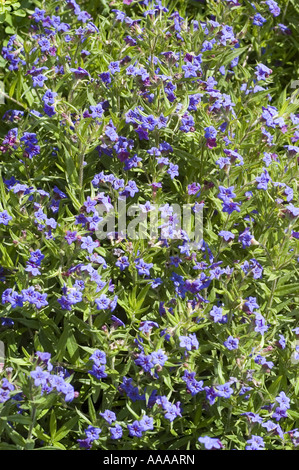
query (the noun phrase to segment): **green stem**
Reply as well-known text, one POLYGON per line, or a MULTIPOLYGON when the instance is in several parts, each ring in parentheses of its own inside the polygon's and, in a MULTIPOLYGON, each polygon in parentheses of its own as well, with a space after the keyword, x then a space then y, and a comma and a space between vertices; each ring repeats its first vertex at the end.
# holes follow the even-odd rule
POLYGON ((0 91, 0 95, 4 96, 7 99, 12 101, 18 105, 25 109, 27 109, 25 105, 24 105, 18 101, 11 97, 1 90, 0 91))

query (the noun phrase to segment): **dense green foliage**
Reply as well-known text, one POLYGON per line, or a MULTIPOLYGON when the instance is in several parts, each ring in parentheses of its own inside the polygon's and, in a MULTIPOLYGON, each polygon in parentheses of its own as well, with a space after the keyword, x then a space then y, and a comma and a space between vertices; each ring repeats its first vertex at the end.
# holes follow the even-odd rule
POLYGON ((299 345, 298 305, 299 215, 298 195, 299 117, 298 7, 295 1, 280 0, 274 13, 270 2, 227 1, 107 2, 103 0, 71 2, 7 2, 0 19, 3 24, 1 70, 4 102, 1 106, 0 212, 1 290, 0 339, 5 347, 5 363, 0 382, 0 449, 203 449, 295 449, 299 444, 298 379, 299 345), (102 237, 100 205, 109 214, 116 207, 116 218, 120 224, 119 202, 125 200, 132 211, 127 220, 141 213, 149 217, 155 203, 162 218, 158 237, 117 233, 102 237), (193 208, 188 228, 182 231, 173 226, 172 204, 193 208), (203 235, 197 240, 187 240, 196 229, 196 213, 202 216, 203 235))

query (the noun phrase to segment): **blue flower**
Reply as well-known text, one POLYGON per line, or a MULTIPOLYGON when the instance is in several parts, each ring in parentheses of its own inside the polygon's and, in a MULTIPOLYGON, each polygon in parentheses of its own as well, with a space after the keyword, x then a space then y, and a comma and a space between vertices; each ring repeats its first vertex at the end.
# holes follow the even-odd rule
POLYGON ((267 21, 260 13, 258 13, 254 15, 253 22, 254 25, 261 26, 267 21))
POLYGON ((233 338, 232 336, 229 336, 225 342, 223 343, 224 345, 227 349, 232 350, 238 349, 239 341, 237 338, 233 338))
POLYGON ((111 424, 116 420, 116 416, 115 413, 107 409, 103 412, 100 413, 100 417, 101 416, 110 424, 111 424))
POLYGON ((221 442, 218 438, 212 438, 208 436, 203 436, 205 437, 199 437, 198 440, 200 443, 204 444, 205 448, 208 450, 212 450, 221 449, 223 446, 221 442))
POLYGON ((111 427, 110 429, 111 439, 116 440, 116 439, 120 439, 122 437, 123 433, 122 427, 118 424, 116 424, 115 427, 111 427))
POLYGON ((135 420, 132 424, 128 424, 127 427, 129 431, 129 435, 132 437, 138 437, 138 438, 142 437, 143 427, 140 423, 139 421, 135 420))
POLYGON ((8 225, 9 221, 12 220, 12 216, 9 215, 6 210, 0 213, 0 224, 7 225, 8 225))
POLYGON ((247 440, 247 444, 245 448, 247 450, 259 450, 264 449, 265 444, 261 436, 252 435, 251 439, 247 440))

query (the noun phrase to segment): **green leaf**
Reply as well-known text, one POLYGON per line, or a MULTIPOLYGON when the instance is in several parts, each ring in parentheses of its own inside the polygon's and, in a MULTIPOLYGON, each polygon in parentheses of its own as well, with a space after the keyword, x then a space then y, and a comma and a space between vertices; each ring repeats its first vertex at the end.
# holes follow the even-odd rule
POLYGON ((65 174, 66 180, 70 188, 72 187, 76 187, 78 184, 79 178, 78 173, 76 169, 75 161, 74 159, 67 149, 65 145, 62 144, 63 149, 64 153, 64 162, 66 166, 66 169, 65 174))
POLYGON ((278 392, 280 387, 280 383, 283 377, 284 376, 279 376, 270 386, 268 389, 269 393, 273 396, 276 396, 278 392))
POLYGON ((88 407, 89 413, 92 423, 95 423, 97 420, 96 412, 94 406, 93 402, 91 397, 89 397, 88 400, 88 407))
POLYGON ((72 418, 63 425, 57 432, 55 436, 55 438, 54 445, 68 435, 70 431, 72 431, 74 427, 77 423, 79 419, 79 416, 75 416, 72 418))
POLYGON ((14 264, 8 253, 7 249, 0 243, 0 250, 2 254, 1 261, 1 265, 6 268, 10 268, 14 267, 14 264))
POLYGON ((71 359, 72 363, 76 364, 79 363, 80 363, 80 357, 79 348, 77 343, 73 334, 69 334, 67 340, 66 347, 71 359))
POLYGON ((22 448, 25 448, 26 446, 26 440, 17 432, 10 426, 8 425, 6 425, 6 431, 12 441, 16 444, 22 448))
POLYGON ((299 283, 291 284, 289 284, 281 287, 277 287, 275 291, 275 296, 284 296, 293 293, 299 292, 299 283))
POLYGON ((76 411, 81 418, 89 425, 92 425, 92 422, 77 408, 76 407, 76 411))

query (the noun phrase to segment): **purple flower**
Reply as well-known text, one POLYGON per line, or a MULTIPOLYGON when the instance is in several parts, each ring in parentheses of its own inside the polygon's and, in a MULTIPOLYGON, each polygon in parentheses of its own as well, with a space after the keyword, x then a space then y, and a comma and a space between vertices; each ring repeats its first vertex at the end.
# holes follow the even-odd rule
POLYGON ((90 236, 86 236, 88 237, 82 237, 81 240, 81 248, 83 249, 87 249, 87 251, 91 254, 96 247, 98 247, 98 241, 94 242, 90 236))
POLYGON ((46 52, 50 50, 51 45, 50 41, 46 38, 42 38, 38 43, 40 47, 42 52, 46 52))
POLYGON ((284 405, 283 407, 277 407, 274 411, 272 415, 272 418, 275 418, 277 422, 278 421, 283 418, 288 418, 287 409, 284 405))
POLYGON ((257 355, 254 360, 255 362, 256 363, 262 365, 262 367, 266 368, 267 369, 272 369, 274 365, 274 363, 270 361, 267 361, 266 358, 260 355, 257 355))
POLYGON ((220 185, 219 188, 220 191, 217 197, 221 199, 223 202, 227 203, 231 202, 229 201, 237 196, 236 195, 233 191, 234 190, 234 186, 233 186, 226 188, 220 185))
POLYGON ((212 320, 216 323, 226 323, 227 321, 227 315, 223 315, 221 307, 213 306, 212 310, 209 313, 209 315, 214 319, 212 320))
POLYGON ((30 259, 29 257, 29 262, 39 265, 40 265, 41 261, 44 259, 44 255, 42 254, 40 250, 36 250, 36 251, 31 252, 30 259))
POLYGON ((151 287, 154 289, 158 288, 162 283, 163 285, 163 282, 161 278, 156 278, 152 280, 151 287))
POLYGON ((150 270, 153 266, 153 263, 146 263, 143 259, 139 259, 135 261, 135 265, 138 271, 138 272, 139 275, 143 275, 150 276, 150 270))
POLYGON ((135 420, 132 424, 128 424, 127 427, 129 431, 129 435, 132 437, 142 437, 143 426, 141 425, 139 421, 135 420))
POLYGON ((135 181, 131 180, 130 180, 125 188, 125 192, 129 194, 132 197, 134 197, 135 194, 139 192, 139 190, 137 186, 135 181))
POLYGON ((262 437, 254 435, 253 434, 251 439, 247 441, 247 446, 244 448, 247 450, 259 450, 264 449, 264 442, 262 438, 262 437))
POLYGON ((85 431, 85 433, 88 439, 92 440, 90 441, 96 440, 98 439, 101 432, 101 430, 100 428, 96 428, 90 425, 85 431))
POLYGON ((286 409, 290 408, 290 400, 286 395, 284 391, 280 392, 278 396, 276 397, 276 401, 279 403, 280 407, 280 408, 284 408, 286 409))
POLYGON ((67 231, 67 233, 65 237, 64 237, 67 241, 69 245, 75 241, 77 240, 77 232, 75 231, 71 232, 73 231, 67 231))
POLYGON ((57 223, 54 218, 46 218, 46 223, 47 227, 52 228, 50 229, 55 229, 57 227, 57 223))
POLYGON ((267 4, 272 15, 275 17, 279 16, 281 11, 279 6, 278 5, 276 1, 272 0, 266 0, 266 4, 267 4))
POLYGON ((42 385, 41 386, 45 385, 50 375, 48 371, 44 371, 41 367, 37 366, 35 370, 35 371, 30 372, 30 376, 34 379, 34 385, 38 387, 38 386, 42 385))
POLYGON ((115 427, 110 428, 111 439, 116 440, 121 438, 123 434, 122 427, 118 424, 116 424, 115 427))
POLYGON ((141 324, 140 325, 139 330, 146 334, 150 333, 152 328, 155 327, 159 327, 158 323, 151 321, 143 321, 139 323, 141 324))
POLYGON ((191 393, 191 396, 194 396, 200 392, 204 390, 203 385, 203 381, 198 381, 194 378, 190 380, 187 380, 186 383, 187 391, 191 393))
POLYGON ((78 79, 86 77, 90 76, 89 75, 89 73, 84 69, 80 67, 76 68, 78 69, 72 68, 70 68, 70 71, 74 73, 75 77, 78 79))
POLYGON ((78 442, 80 447, 85 449, 89 449, 88 450, 92 448, 92 446, 93 440, 88 438, 84 438, 86 439, 77 439, 77 443, 78 442))
POLYGON ((184 77, 187 78, 193 77, 197 77, 197 73, 200 69, 200 67, 198 66, 193 65, 192 63, 188 62, 187 64, 182 66, 182 70, 185 72, 184 77))
POLYGON ((280 24, 279 22, 278 27, 279 27, 281 32, 285 34, 289 34, 288 35, 292 34, 292 32, 288 27, 283 24, 280 24))
POLYGON ((92 375, 97 379, 99 380, 107 377, 107 375, 105 371, 105 366, 103 365, 99 366, 95 364, 93 364, 92 369, 87 372, 92 375))
POLYGON ((240 212, 240 203, 236 203, 232 201, 228 201, 230 202, 223 202, 223 206, 222 211, 227 213, 230 214, 235 211, 240 212))
POLYGON ((227 44, 227 40, 231 42, 235 40, 234 32, 232 27, 225 24, 221 30, 220 44, 225 45, 227 44))
POLYGON ((233 394, 233 390, 230 386, 230 382, 220 385, 217 385, 216 388, 216 392, 218 396, 218 397, 222 397, 228 399, 233 394))
POLYGON ((115 264, 115 266, 120 267, 118 268, 122 271, 126 269, 130 264, 127 256, 123 256, 119 258, 115 264))
POLYGON ((100 74, 99 75, 99 76, 103 82, 107 85, 111 83, 111 77, 109 72, 104 72, 100 74))
POLYGON ((251 246, 253 238, 252 234, 250 233, 249 228, 246 228, 245 231, 240 234, 238 240, 239 242, 243 242, 242 243, 243 248, 245 248, 249 246, 251 246))
POLYGON ((182 117, 181 120, 182 125, 180 126, 180 130, 186 133, 191 132, 193 132, 195 129, 195 123, 194 119, 192 115, 186 112, 185 113, 182 117))
POLYGON ((252 412, 247 412, 240 414, 243 415, 247 416, 248 420, 253 423, 257 423, 261 424, 263 421, 263 420, 259 415, 252 412))
POLYGON ((203 436, 205 437, 199 437, 198 440, 200 443, 204 444, 205 448, 205 449, 210 450, 221 449, 223 446, 220 440, 216 438, 212 438, 208 436, 203 436))
POLYGON ((171 163, 170 162, 167 172, 170 176, 172 180, 173 179, 177 176, 179 176, 178 165, 171 163))
POLYGON ((46 14, 45 10, 40 10, 40 9, 36 7, 34 13, 33 12, 33 17, 35 20, 35 22, 38 22, 43 20, 44 18, 45 12, 46 14))
POLYGON ((27 289, 25 289, 22 291, 23 297, 23 301, 25 302, 27 301, 33 304, 36 297, 36 292, 33 286, 32 286, 27 289))
POLYGON ((284 336, 280 334, 279 333, 279 338, 278 342, 277 342, 279 346, 281 349, 285 349, 286 345, 286 340, 284 336))
POLYGON ((217 131, 213 126, 209 126, 204 129, 205 131, 205 138, 208 139, 212 139, 212 140, 216 139, 217 135, 217 131))
POLYGON ((262 64, 258 64, 255 68, 256 72, 255 73, 257 77, 257 80, 265 80, 272 72, 273 71, 266 66, 262 64))
POLYGON ((1 325, 1 326, 5 326, 10 327, 14 325, 14 321, 11 319, 7 317, 0 317, 1 325))
POLYGON ((200 190, 201 188, 200 184, 199 184, 195 182, 189 185, 188 186, 188 193, 189 195, 193 195, 197 194, 200 190))
POLYGON ((116 142, 117 141, 119 137, 116 131, 116 128, 111 120, 110 119, 109 125, 107 125, 105 130, 105 134, 112 142, 116 142))
POLYGON ((253 24, 258 26, 262 26, 267 20, 259 13, 255 14, 255 15, 253 19, 253 24))
POLYGON ((140 421, 139 420, 141 427, 142 425, 143 431, 152 430, 154 429, 153 420, 153 418, 145 415, 145 417, 144 415, 140 421))
POLYGON ((97 201, 92 199, 88 196, 86 201, 84 202, 83 206, 84 206, 87 213, 94 212, 95 208, 96 204, 97 206, 97 201))
POLYGON ((28 264, 25 269, 25 271, 29 272, 32 276, 36 276, 41 274, 41 273, 38 268, 34 265, 30 264, 28 264))
POLYGON ((263 335, 268 329, 269 328, 264 317, 260 313, 256 313, 255 316, 255 331, 263 335))
POLYGON ((247 298, 243 308, 246 312, 247 313, 253 313, 254 309, 258 309, 259 307, 259 306, 256 301, 256 297, 253 297, 251 296, 247 298))
POLYGON ((188 351, 190 351, 193 349, 198 349, 199 345, 198 341, 195 334, 191 334, 188 336, 179 336, 180 343, 180 347, 184 348, 188 351))
POLYGON ((269 420, 264 423, 262 423, 262 426, 266 428, 268 432, 268 433, 272 433, 275 435, 279 435, 280 439, 284 439, 284 434, 279 424, 272 422, 274 421, 269 420))
POLYGON ((9 401, 10 395, 10 394, 8 390, 4 390, 3 388, 0 388, 0 403, 5 403, 8 399, 9 401))
POLYGON ((225 241, 229 243, 231 241, 235 238, 235 236, 232 232, 228 231, 223 231, 223 230, 219 232, 219 236, 221 236, 225 241))
POLYGON ((299 216, 299 208, 295 207, 293 204, 289 204, 286 208, 288 213, 289 214, 294 218, 299 216))
POLYGON ((269 181, 272 181, 270 176, 267 170, 265 168, 264 171, 260 176, 256 177, 256 181, 258 182, 257 188, 260 189, 267 190, 269 181))
POLYGON ((106 412, 100 413, 100 417, 101 416, 110 424, 116 420, 116 416, 115 413, 107 409, 107 410, 104 411, 106 412))
POLYGON ((138 126, 135 130, 137 133, 140 140, 149 140, 148 132, 142 127, 140 126, 138 126))
POLYGON ((37 309, 39 309, 48 305, 48 303, 46 299, 47 298, 47 294, 45 293, 43 294, 39 292, 36 292, 34 297, 33 302, 35 305, 37 309))
POLYGON ((91 20, 91 16, 88 12, 84 11, 80 11, 77 15, 77 20, 79 21, 83 21, 81 22, 86 23, 90 18, 91 20))
POLYGON ((1 213, 0 214, 0 224, 7 225, 8 225, 9 221, 12 220, 12 216, 9 215, 6 210, 1 213))
POLYGON ((141 367, 142 367, 145 372, 151 372, 151 370, 154 366, 153 360, 152 359, 152 355, 146 355, 142 353, 141 353, 135 361, 135 364, 140 366, 141 367))
POLYGON ((73 400, 75 396, 75 394, 74 387, 69 383, 64 382, 64 383, 61 389, 62 393, 66 396, 64 398, 66 402, 69 402, 73 400))
POLYGON ((180 406, 180 402, 176 402, 178 403, 172 405, 171 403, 166 404, 165 407, 166 412, 164 416, 167 419, 171 422, 177 417, 179 416, 183 416, 181 414, 180 406))
POLYGON ((105 365, 106 363, 106 356, 105 352, 104 352, 100 350, 96 350, 89 358, 89 360, 91 360, 97 365, 101 365, 101 364, 105 365))
POLYGON ((110 301, 108 297, 104 294, 103 293, 100 297, 94 300, 97 306, 97 309, 100 310, 104 310, 108 309, 110 305, 110 301))
POLYGON ((45 82, 48 78, 42 75, 43 74, 38 74, 40 75, 34 76, 32 77, 33 81, 33 87, 39 86, 37 87, 43 87, 44 85, 44 80, 45 82))
POLYGON ((120 62, 118 61, 114 61, 116 62, 111 62, 108 67, 111 73, 113 74, 117 72, 120 72, 120 62))
POLYGON ((167 360, 168 358, 164 351, 160 349, 158 351, 151 353, 151 359, 153 364, 163 366, 167 360))
POLYGON ((94 106, 90 106, 91 113, 91 117, 94 118, 101 118, 103 114, 104 110, 103 111, 102 103, 100 103, 94 106))

